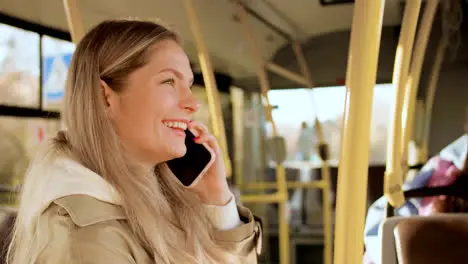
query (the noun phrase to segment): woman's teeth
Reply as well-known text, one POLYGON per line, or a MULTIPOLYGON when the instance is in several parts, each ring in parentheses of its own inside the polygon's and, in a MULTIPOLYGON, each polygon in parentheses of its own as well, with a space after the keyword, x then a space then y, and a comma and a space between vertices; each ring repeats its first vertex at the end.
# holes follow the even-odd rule
POLYGON ((166 121, 168 122, 163 122, 164 125, 170 128, 180 129, 182 130, 186 130, 187 128, 187 123, 183 122, 171 121, 166 121))

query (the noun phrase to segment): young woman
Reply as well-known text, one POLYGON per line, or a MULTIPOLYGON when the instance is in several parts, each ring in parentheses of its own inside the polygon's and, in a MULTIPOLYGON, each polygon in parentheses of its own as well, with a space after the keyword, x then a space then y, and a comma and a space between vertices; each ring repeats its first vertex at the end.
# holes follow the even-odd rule
POLYGON ((246 208, 237 207, 227 183, 220 148, 215 138, 202 123, 190 121, 191 116, 199 107, 191 91, 193 76, 189 61, 175 33, 160 25, 150 22, 130 20, 112 20, 100 23, 83 38, 76 48, 69 71, 63 116, 67 130, 59 133, 50 146, 40 153, 32 163, 25 178, 19 209, 8 257, 11 264, 56 263, 142 264, 157 263, 257 263, 257 244, 260 240, 260 225, 246 208), (196 130, 200 135, 195 142, 207 144, 216 154, 216 161, 193 189, 184 188, 166 166, 166 161, 183 156, 186 152, 184 129, 196 130))

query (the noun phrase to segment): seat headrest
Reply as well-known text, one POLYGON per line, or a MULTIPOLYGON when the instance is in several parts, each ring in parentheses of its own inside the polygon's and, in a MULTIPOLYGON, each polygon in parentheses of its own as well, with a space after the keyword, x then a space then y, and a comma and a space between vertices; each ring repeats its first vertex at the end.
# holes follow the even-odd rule
POLYGON ((458 215, 448 214, 422 218, 409 218, 400 222, 394 229, 395 243, 397 250, 398 264, 438 264, 443 263, 458 264, 467 263, 468 251, 468 217, 458 215))

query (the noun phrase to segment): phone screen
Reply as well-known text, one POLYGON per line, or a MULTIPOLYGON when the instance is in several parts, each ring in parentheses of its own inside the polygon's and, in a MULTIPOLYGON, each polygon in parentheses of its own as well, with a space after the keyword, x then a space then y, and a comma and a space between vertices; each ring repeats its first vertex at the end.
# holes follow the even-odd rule
POLYGON ((185 142, 187 150, 186 154, 183 157, 171 160, 167 162, 168 167, 173 173, 181 182, 185 186, 190 186, 201 173, 209 163, 211 160, 211 154, 202 144, 194 143, 194 135, 187 129, 185 131, 186 135, 185 142))

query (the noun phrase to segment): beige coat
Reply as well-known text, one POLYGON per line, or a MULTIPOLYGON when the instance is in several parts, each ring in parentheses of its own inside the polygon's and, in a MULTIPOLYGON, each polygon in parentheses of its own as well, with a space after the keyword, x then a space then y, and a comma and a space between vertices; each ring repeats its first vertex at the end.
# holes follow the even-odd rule
MULTIPOLYGON (((39 215, 37 230, 49 230, 48 234, 40 234, 40 239, 45 239, 49 242, 38 258, 36 264, 61 264, 65 263, 82 264, 154 264, 150 256, 131 231, 119 202, 118 196, 113 189, 103 178, 79 164, 69 159, 59 158, 52 162, 33 167, 29 173, 42 176, 37 184, 32 187, 35 191, 40 190, 45 195, 40 199, 29 199, 28 208, 24 208, 23 219, 25 226, 32 219, 27 216, 39 215)), ((241 263, 253 264, 257 263, 257 257, 260 252, 262 231, 260 222, 256 220, 247 208, 237 206, 242 224, 235 228, 223 231, 215 230, 214 235, 216 241, 222 246, 237 253, 245 259, 241 263)))
MULTIPOLYGON (((71 195, 56 200, 42 215, 41 224, 48 225, 51 230, 51 243, 41 255, 38 264, 60 264, 65 263, 88 264, 94 263, 105 264, 148 264, 153 263, 149 254, 145 251, 131 231, 126 221, 122 209, 115 205, 103 202, 86 195, 71 195)), ((242 256, 246 257, 244 263, 257 263, 257 254, 260 250, 261 232, 260 224, 253 217, 248 209, 239 206, 239 213, 246 223, 234 229, 215 233, 215 237, 219 244, 233 250, 242 256)))

